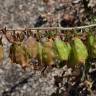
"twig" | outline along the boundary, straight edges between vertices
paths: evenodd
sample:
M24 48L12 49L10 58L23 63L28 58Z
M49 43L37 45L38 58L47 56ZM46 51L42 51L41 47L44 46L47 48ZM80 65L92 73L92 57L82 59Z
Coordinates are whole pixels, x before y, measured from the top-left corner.
M70 30L83 29L87 28L96 27L96 24L91 24L89 25L76 27L41 27L31 28L27 28L29 30L53 30L57 29L62 30ZM24 31L25 29L26 28L15 29L10 29L6 28L6 31L15 31L13 30L20 31ZM1 29L0 29L1 31L3 30Z

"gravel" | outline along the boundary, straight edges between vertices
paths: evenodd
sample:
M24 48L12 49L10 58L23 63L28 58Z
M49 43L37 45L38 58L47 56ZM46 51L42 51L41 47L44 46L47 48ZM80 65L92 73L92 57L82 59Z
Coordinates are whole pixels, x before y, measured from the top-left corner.
M12 28L23 28L34 27L35 22L36 24L36 19L42 14L46 14L48 15L49 13L53 13L55 12L57 14L50 14L53 15L53 25L51 21L51 24L53 26L57 26L56 22L58 21L56 21L59 17L59 21L62 17L62 14L67 13L65 12L69 13L67 12L72 13L74 13L74 9L76 12L76 10L78 11L78 15L80 15L79 10L79 9L82 10L83 6L84 5L80 4L81 0L65 0L67 1L63 0L49 0L49 3L46 5L47 4L42 1L44 0L22 0L24 1L20 0L0 0L0 26L1 28L7 26L5 27ZM93 2L96 2L95 0L90 0L89 6L90 5L94 4L95 7L95 3ZM49 26L49 24L45 24L44 26ZM57 11L60 10L62 11ZM59 14L60 16L57 15ZM72 5L71 3L72 1ZM50 15L48 16L50 17ZM50 22L50 18L49 19ZM62 7L63 6L65 7ZM70 7L67 7L68 6Z
M58 85L57 87L55 83L57 79L55 78L61 77L62 73L66 70L65 75L71 74L71 69L67 69L66 65L62 68L54 68L47 72L48 73L44 76L42 75L40 71L37 71L33 70L30 68L25 71L23 70L19 64L11 64L11 62L8 56L9 52L10 44L4 37L3 41L5 54L4 55L4 60L2 64L0 64L0 96L62 96L62 95L56 95L56 93L58 93L58 89L60 91L59 93L60 93L64 92L63 95L63 96L70 96L66 93L65 90L66 91L63 86L67 81L67 79L60 79L60 82L64 82L63 83L59 83L59 88ZM6 26L8 28L19 28L34 27L35 22L36 24L36 19L41 15L39 14L44 14L48 12L52 13L56 8L56 10L62 7L62 2L66 1L64 4L65 7L70 5L70 2L74 1L73 3L77 6L81 8L83 6L80 6L80 0L69 0L69 3L65 3L68 1L66 0L57 0L57 3L56 0L49 0L50 2L47 6L44 2L43 4L43 0L0 0L0 26L1 28ZM58 26L58 24L56 22L58 21L58 13L60 13L59 15L60 15L59 19L61 19L62 13L67 12L65 11L71 12L75 12L74 11L73 9L77 7L72 6L66 8L66 11L63 9L62 10L57 12L56 15L52 14L53 16L57 16L55 20L55 17L52 23L52 26ZM85 9L80 9L80 13L77 8L77 10L79 13L80 15L84 10ZM94 0L90 0L90 2L89 6L93 5L92 1L96 1ZM44 26L50 26L50 24L46 23L48 24L44 24ZM71 8L72 11L67 11ZM65 95L64 94L67 94Z

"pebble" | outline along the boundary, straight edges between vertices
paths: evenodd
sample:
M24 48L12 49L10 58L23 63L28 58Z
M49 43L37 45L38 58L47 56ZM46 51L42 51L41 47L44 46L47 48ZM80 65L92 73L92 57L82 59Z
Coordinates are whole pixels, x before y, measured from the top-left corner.
M76 4L80 2L82 0L73 0L74 1L72 3Z

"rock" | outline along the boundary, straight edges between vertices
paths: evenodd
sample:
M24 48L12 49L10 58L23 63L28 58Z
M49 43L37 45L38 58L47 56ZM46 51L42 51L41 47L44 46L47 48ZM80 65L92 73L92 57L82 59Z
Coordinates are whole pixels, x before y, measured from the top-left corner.
M80 3L81 0L72 0L72 4L73 3L75 4Z

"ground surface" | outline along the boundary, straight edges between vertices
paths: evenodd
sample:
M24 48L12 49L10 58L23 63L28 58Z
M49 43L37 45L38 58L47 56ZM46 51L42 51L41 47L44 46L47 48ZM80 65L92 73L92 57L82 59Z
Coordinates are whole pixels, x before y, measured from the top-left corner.
M0 96L78 96L76 95L69 95L66 90L65 90L63 85L68 81L64 78L64 80L61 75L64 71L65 69L66 73L66 74L70 74L70 69L67 70L66 66L60 69L56 68L54 68L48 72L49 73L45 76L42 76L40 72L38 71L31 70L30 68L26 71L25 71L17 64L10 64L10 61L8 57L9 48L8 43L4 38L4 43L5 55L3 64L0 64ZM55 12L53 11L59 8L59 7L63 5L64 2L65 9L59 10L61 11L56 11L56 12L55 16L54 13L52 18L54 19L51 26L57 26L58 26L57 21L61 19L63 12L68 13L74 13L74 10L77 10L78 14L82 17L83 14L82 13L84 9L83 10L83 5L79 5L82 3L77 3L81 0L73 0L71 1L76 3L75 4L73 7L70 3L71 0L67 4L67 0L49 0L52 2L47 5L40 0L0 0L0 27L5 27L5 26L9 28L19 28L34 27L34 25L36 22L36 20L40 14L44 14L48 12L50 13ZM51 24L47 23L43 26L50 26L50 25ZM94 6L92 5L96 3L90 3L91 5L89 6ZM55 82L55 78L57 81L57 83ZM80 95L83 96L88 96L86 95ZM82 18L81 21L82 23ZM59 80L56 79L61 79ZM58 2L55 2L56 1ZM49 20L50 22L50 19Z

